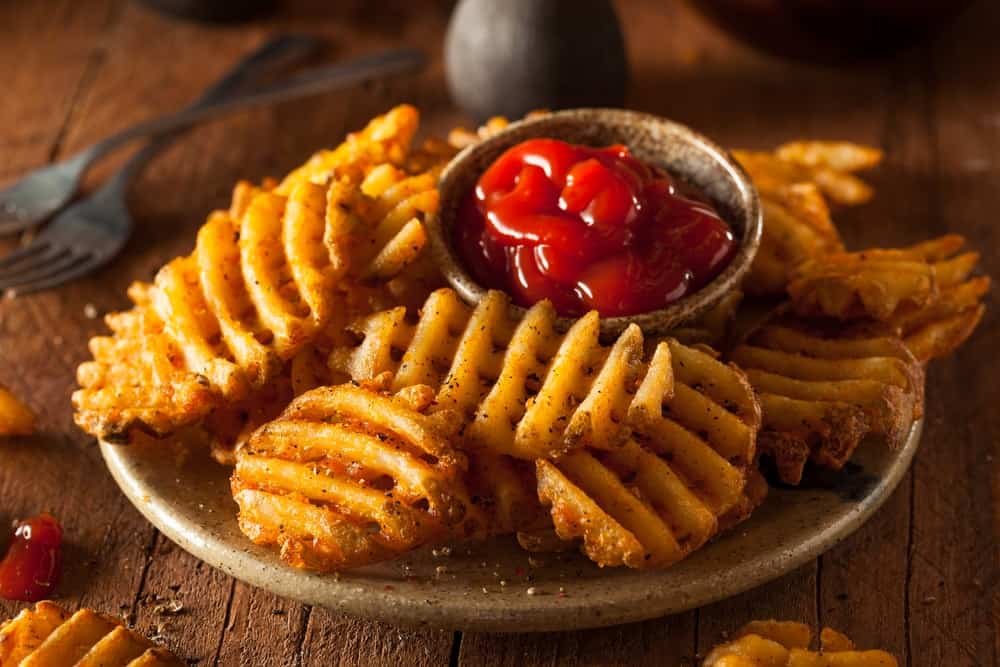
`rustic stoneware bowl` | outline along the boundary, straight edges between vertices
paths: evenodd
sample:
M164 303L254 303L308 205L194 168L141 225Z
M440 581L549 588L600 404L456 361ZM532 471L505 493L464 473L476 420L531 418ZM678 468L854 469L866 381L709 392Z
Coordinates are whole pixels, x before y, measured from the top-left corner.
M155 442L132 446L100 445L109 470L127 497L154 526L188 552L236 578L279 595L355 615L404 625L500 632L530 632L580 629L637 621L698 607L743 592L807 563L861 526L890 495L906 472L917 449L921 422L916 422L904 447L892 452L879 440L862 443L847 469L838 473L809 474L799 488L776 487L748 520L669 569L644 571L598 567L576 552L529 556L510 535L483 542L457 543L446 549L425 547L396 560L335 575L324 575L297 570L282 564L275 551L252 544L240 531L229 486L230 469L213 462L203 449L194 449L181 457L174 443Z
M486 293L486 288L474 280L454 250L451 231L462 199L474 186L480 175L507 149L529 138L546 137L597 147L620 143L628 146L638 158L664 168L700 189L710 200L733 231L738 243L737 251L728 266L709 284L662 309L632 316L604 318L601 323L604 336L614 336L634 321L649 335L658 335L697 318L737 285L749 268L759 245L762 227L760 204L755 190L746 174L725 150L704 136L685 126L658 116L617 109L572 109L514 123L492 137L467 148L457 155L442 172L439 184L441 199L440 214L428 220L428 228L434 260L454 288L467 303L476 304ZM567 327L572 321L563 318L560 324Z

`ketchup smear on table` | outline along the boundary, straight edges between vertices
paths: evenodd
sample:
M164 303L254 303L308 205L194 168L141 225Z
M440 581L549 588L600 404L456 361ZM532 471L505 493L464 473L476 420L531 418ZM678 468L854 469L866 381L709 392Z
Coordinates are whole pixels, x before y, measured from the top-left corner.
M49 597L57 584L61 573L61 553L62 527L51 515L44 513L35 517L15 523L14 534L6 555L0 563L0 598L30 602L35 602Z
M577 315L594 308L603 316L629 315L659 309L710 282L731 259L736 245L730 228L700 195L662 170L637 160L623 144L594 149L545 138L528 140L507 150L483 173L474 189L462 202L454 239L465 264L480 284L509 292L517 304L527 306L548 298L561 315Z

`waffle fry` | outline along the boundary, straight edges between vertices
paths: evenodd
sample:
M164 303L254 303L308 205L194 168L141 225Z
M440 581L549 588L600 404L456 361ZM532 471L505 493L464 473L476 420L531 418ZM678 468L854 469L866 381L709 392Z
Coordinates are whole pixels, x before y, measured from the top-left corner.
M233 495L240 508L239 523L244 533L256 543L280 546L282 559L296 567L327 571L355 567L383 560L420 545L455 537L469 537L486 531L486 519L470 497L462 480L467 463L464 455L451 446L456 420L444 412L430 417L414 409L428 400L414 401L413 396L433 395L430 389L418 388L394 397L349 384L315 389L295 399L279 418L258 429L238 452L232 483Z
M710 353L669 340L658 345L626 417L634 432L622 445L606 449L590 448L573 451L552 461L537 460L539 498L549 507L557 536L564 540L581 540L584 553L601 566L662 567L672 564L704 545L722 529L743 519L761 501L766 490L756 478L748 489L760 412L751 390L741 372L716 360Z
M52 602L43 601L36 604L35 609L24 609L19 615L0 626L0 667L94 667L106 665L120 665L124 667L179 667L185 664L165 649L155 646L151 641L127 629L121 620L86 609L72 614Z
M629 441L612 452L601 452L601 459L586 451L576 451L561 457L557 463L542 459L537 461L538 491L543 504L549 506L557 534L564 540L581 539L583 552L600 566L661 567L671 564L705 543L717 530L717 518L690 491L663 460L640 447L635 441Z
M851 173L875 167L883 156L877 149L845 143L831 142L796 142L780 146L774 153L733 150L734 156L746 170L760 194L764 225L761 242L744 287L751 295L783 294L792 272L800 263L844 250L839 234L830 217L827 200L840 204L859 204L868 201L873 193L870 187Z
M789 484L799 484L807 461L838 471L847 462L864 437L870 433L883 436L891 449L904 444L912 422L923 413L923 369L899 338L893 335L852 335L840 330L828 335L797 320L780 318L761 327L731 353L730 359L743 369L758 395L763 413L763 426L758 439L760 454L774 458L780 479Z
M158 274L153 285L136 284L130 292L136 308L108 319L114 335L95 339L91 346L96 359L81 366L77 376L82 388L73 395L77 422L85 431L109 441L127 442L136 429L162 436L200 421L217 409L231 409L272 390L272 385L290 373L291 360L309 344L321 338L337 338L351 313L368 312L396 299L392 291L403 287L385 285L419 257L425 243L423 217L437 209L438 196L431 173L410 174L404 168L418 116L412 107L400 107L376 119L333 151L322 151L276 186L237 184L229 211L214 212L199 232L194 254L172 260Z
M859 651L846 636L829 628L821 630L819 652L810 650L812 632L809 626L796 621L753 621L742 628L733 640L715 647L704 660L702 667L897 667L898 663L893 656L882 650Z
M205 378L188 372L183 364L181 352L164 331L163 324L149 304L149 285L136 283L128 291L136 306L132 310L108 315L104 320L114 335L93 337L88 344L94 361L83 362L77 369L77 380L82 389L73 394L76 422L84 430L109 442L128 442L135 430L158 434L170 432L204 418L218 403L218 397Z
M468 484L474 502L488 518L489 533L496 535L535 530L546 527L550 524L538 496L533 463L483 450L468 451L469 465Z
M26 406L4 386L0 384L0 437L8 436L31 435L35 430L36 418L30 409Z
M626 415L643 410L639 400L655 402L656 396L646 397L644 387L632 394L644 374L644 340L638 327L630 327L609 347L599 342L599 320L595 312L580 318L565 334L555 331L556 313L546 301L533 306L519 322L512 317L506 295L493 291L474 309L467 308L451 289L442 289L431 294L415 324L408 322L403 307L377 313L352 326L361 341L355 347L335 350L330 359L331 368L355 381L369 380L391 372L393 391L419 383L438 388L437 406L461 412L468 417L467 439L479 448L528 460L554 456L586 443L610 449L627 439Z
M597 313L582 316L565 334L555 330L556 316L548 302L537 304L516 321L504 294L492 291L472 310L452 291L444 288L432 294L414 323L402 307L376 313L352 325L360 340L355 346L335 350L329 360L333 371L360 382L381 378L395 391L417 385L437 388L432 410L453 411L465 417L464 437L472 453L536 461L539 497L547 505L563 540L583 539L585 552L603 565L662 566L676 561L715 535L721 522L734 523L744 517L762 497L757 491L750 500L745 491L760 421L759 409L749 385L738 370L720 362L706 349L687 347L672 339L654 344L648 353L639 327L630 327L611 345L600 344ZM648 521L637 526L627 523L615 502L624 492L629 498L653 495L665 505L646 510ZM647 468L646 487L627 487L621 480ZM511 526L522 531L522 542L535 543L531 529ZM581 481L566 466L574 467L592 473ZM608 531L617 531L618 538L608 542Z
M503 116L494 116L474 131L461 127L456 127L448 133L447 143L456 148L461 149L493 136L500 131L506 128L511 122ZM543 109L529 112L523 119L528 120L546 115L550 112Z
M871 199L874 193L870 186L856 176L856 172L869 170L881 163L883 152L875 148L844 142L814 141L798 141L781 145L774 152L732 151L733 155L749 173L759 192L764 196L780 193L786 186L802 183L814 183L830 201L842 205L856 205L865 203Z
M991 280L986 276L979 276L957 284L941 286L939 298L934 304L919 308L903 308L887 322L920 362L925 363L933 359L949 355L969 337L978 325L985 312L985 306L980 301L990 288Z
M971 252L955 255L966 241L959 235L948 235L901 249L876 249L850 253L836 253L803 262L794 270L788 289L794 310L804 316L832 317L843 320L869 318L885 322L902 309L919 309L940 301L941 288L952 287L966 280L978 261L979 253Z
M991 285L987 276L970 277L980 257L975 251L958 254L965 240L957 235L947 235L902 249L880 249L851 253L840 253L804 263L796 271L789 288L793 306L799 314L831 317L843 320L873 319L884 323L902 339L921 362L949 354L970 336L986 310L980 301Z
M362 175L375 166L387 163L401 166L407 159L410 146L419 126L419 112L412 106L400 105L381 116L375 118L361 131L349 134L338 148L318 151L304 164L287 175L276 188L279 195L288 195L297 184L308 182L322 185L345 176L354 181L361 180Z

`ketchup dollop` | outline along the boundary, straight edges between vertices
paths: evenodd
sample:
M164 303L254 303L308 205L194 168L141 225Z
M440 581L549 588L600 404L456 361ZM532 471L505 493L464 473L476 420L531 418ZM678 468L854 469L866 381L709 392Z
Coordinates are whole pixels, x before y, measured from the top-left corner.
M13 537L7 552L0 564L0 597L10 600L34 602L50 597L61 575L61 553L62 527L51 515L44 513L35 517L15 523Z
M506 290L519 305L528 306L548 298L561 315L576 315L595 308L603 316L631 315L661 308L706 284L731 260L735 244L730 228L702 196L664 171L639 160L623 145L593 148L545 138L528 140L507 150L483 173L472 192L462 201L454 239L464 262L476 280L487 287Z

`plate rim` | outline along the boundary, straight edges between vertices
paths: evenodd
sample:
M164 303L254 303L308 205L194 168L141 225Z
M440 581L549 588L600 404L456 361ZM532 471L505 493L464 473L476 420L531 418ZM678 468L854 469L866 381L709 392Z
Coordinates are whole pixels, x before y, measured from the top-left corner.
M561 598L557 606L546 601L546 597L511 597L491 613L470 615L468 607L453 603L433 604L390 586L379 589L335 576L305 572L260 558L253 552L263 550L248 541L238 547L211 532L205 524L179 523L170 505L148 495L128 473L127 457L122 455L131 447L99 442L101 453L114 480L131 503L160 532L191 555L245 583L300 602L341 612L356 617L410 627L486 632L541 632L582 630L648 620L697 608L743 593L788 573L826 552L864 525L892 494L910 469L921 439L923 419L914 420L903 446L897 450L872 489L825 529L817 531L788 552L779 546L758 552L733 567L665 592L652 586L645 597L585 603L586 596ZM323 578L323 596L301 587L303 578ZM655 575L666 570L635 573L655 581Z

